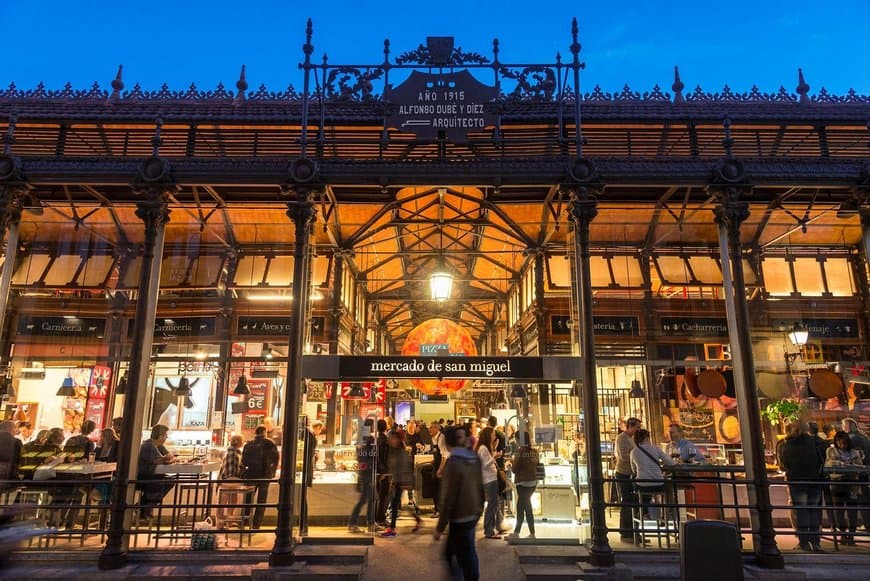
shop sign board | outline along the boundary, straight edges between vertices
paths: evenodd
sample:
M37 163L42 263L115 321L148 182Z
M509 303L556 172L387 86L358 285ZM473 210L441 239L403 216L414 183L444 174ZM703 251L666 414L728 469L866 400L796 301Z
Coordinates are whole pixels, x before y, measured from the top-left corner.
M662 330L666 335L675 336L720 337L728 337L728 328L727 319L723 318L697 318L675 317L662 317L661 322Z
M543 363L541 358L533 357L502 357L424 356L415 357L401 356L341 356L339 360L339 375L346 379L365 378L462 379L543 379Z
M256 317L239 317L238 322L237 334L240 336L278 336L285 337L289 335L291 317L268 317L258 316Z
M445 73L426 73L414 70L406 80L396 87L387 84L383 98L389 103L386 125L399 130L411 132L421 139L436 139L440 132L453 141L464 141L470 132L480 131L495 124L496 118L490 103L496 96L496 89L479 81L467 70Z
M77 317L75 316L45 317L24 315L19 318L17 330L18 335L50 337L66 337L101 338L105 336L106 319Z
M594 334L599 335L624 336L639 336L639 321L637 317L609 316L593 316Z
M158 318L155 323L154 334L155 340L172 340L178 338L215 336L216 331L216 317L185 317L181 318ZM128 326L128 337L132 337L133 333L133 321L131 320Z
M858 322L853 319L803 319L800 321L789 321L784 324L789 327L796 322L801 322L806 326L811 340L820 339L847 338L859 338L859 329Z

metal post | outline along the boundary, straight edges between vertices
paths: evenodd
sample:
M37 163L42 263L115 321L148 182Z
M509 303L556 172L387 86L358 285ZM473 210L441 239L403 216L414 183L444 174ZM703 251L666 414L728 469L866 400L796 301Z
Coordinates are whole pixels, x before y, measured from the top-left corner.
M4 327L12 275L16 264L17 251L19 236L21 213L20 207L9 207L8 204L6 209L0 210L4 214L0 221L5 222L6 240L6 249L4 257L4 262L0 276L0 336Z
M582 361L580 377L589 480L589 496L591 513L592 541L590 552L590 563L594 566L608 567L614 565L614 556L608 540L605 513L603 472L601 457L595 351L590 263L590 224L597 214L597 200L590 195L587 187L579 187L571 201L570 213L574 226L574 255L575 291L579 314L579 333Z
M128 537L125 533L129 517L127 507L133 503L134 487L129 487L129 480L136 480L139 445L142 432L151 353L157 306L165 232L165 224L169 221L168 194L169 190L165 187L147 187L142 193L146 198L137 204L136 214L144 223L145 229L144 248L138 286L138 295L133 326L133 336L128 377L128 385L123 408L123 423L118 458L117 476L112 498L110 523L107 535L107 542L97 563L100 569L119 569L127 564L126 552Z
M740 225L749 215L748 203L739 199L740 193L737 187L725 187L722 192L720 204L714 209L718 230L726 310L734 371L734 376L747 482L751 525L754 531L754 545L757 564L762 568L784 569L784 561L776 543L765 458L751 339L751 328L745 291L740 234Z
M331 316L330 327L328 335L329 354L336 356L339 352L339 328L344 310L342 303L345 251L339 251L334 254L333 277L332 285L333 291L333 301L329 312ZM326 454L326 463L334 466L334 452L332 448L335 444L335 434L337 414L340 400L339 389L334 389L332 398L327 401L326 445L332 449Z
M269 566L290 566L293 562L292 525L294 506L296 464L299 433L299 410L303 381L302 370L304 335L303 319L306 314L305 306L309 283L309 227L315 216L314 203L309 199L307 190L298 189L296 201L288 202L288 215L295 224L294 270L293 287L293 305L290 315L288 350L287 394L285 400L285 412L283 420L283 432L284 436L278 506L278 517L275 543L269 557Z

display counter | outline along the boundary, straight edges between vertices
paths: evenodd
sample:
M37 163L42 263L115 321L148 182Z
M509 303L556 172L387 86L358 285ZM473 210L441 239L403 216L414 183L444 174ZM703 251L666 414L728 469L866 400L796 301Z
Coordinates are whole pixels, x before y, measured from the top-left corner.
M545 475L543 483L538 486L535 494L539 496L540 512L544 519L550 521L573 521L578 518L579 503L575 485L574 466L564 461L557 463L545 463Z

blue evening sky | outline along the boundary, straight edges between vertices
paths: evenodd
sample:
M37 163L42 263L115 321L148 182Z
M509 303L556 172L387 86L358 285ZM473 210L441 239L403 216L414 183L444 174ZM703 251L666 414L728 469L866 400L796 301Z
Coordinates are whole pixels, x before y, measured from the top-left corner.
M383 38L390 38L394 56L416 47L429 35L453 35L461 48L490 55L493 37L500 39L502 62L550 62L558 50L568 60L571 17L577 16L581 28L582 58L588 64L581 83L585 93L598 83L606 91L619 91L626 83L639 92L649 91L656 83L670 93L674 65L679 65L687 93L698 85L708 91L720 91L726 83L735 91L748 91L754 83L763 91L774 92L782 85L792 93L797 83L797 67L802 67L813 94L823 86L837 95L851 89L870 95L870 47L867 43L870 0L794 1L766 0L720 2L672 0L576 2L554 0L428 1L408 0L295 2L291 1L116 0L112 2L85 0L0 0L4 53L0 87L14 81L19 88L31 88L42 80L49 89L61 88L68 80L76 88L88 88L96 80L105 90L122 62L127 90L137 82L147 89L158 89L165 81L172 90L185 89L193 82L201 89L212 89L220 82L232 89L244 62L251 90L263 83L271 90L283 90L289 83L301 88L300 61L306 18L313 18L315 55L319 61L325 51L332 63L377 63L383 58Z

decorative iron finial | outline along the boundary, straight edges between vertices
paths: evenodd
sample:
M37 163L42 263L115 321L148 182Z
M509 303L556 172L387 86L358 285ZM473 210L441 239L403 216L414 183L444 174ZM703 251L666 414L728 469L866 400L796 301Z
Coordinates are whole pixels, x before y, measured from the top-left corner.
M390 46L390 41L388 38L384 40L384 51L383 49L384 57L384 62L387 63L389 62Z
M246 65L243 64L241 68L240 76L236 84L237 92L236 96L234 100L234 104L238 105L245 101L246 96L246 92L249 86L246 80Z
M324 52L323 56L322 57L322 62L324 66L326 66L328 62L328 57L327 53Z
M152 148L152 157L159 157L159 149L163 144L163 140L161 136L161 133L163 122L162 118L158 117L155 121L155 131L154 135L151 140Z
M733 140L730 129L731 125L731 121L729 117L725 117L723 121L724 136L722 142L723 147L728 158L732 157L732 152Z
M674 96L673 101L676 105L676 103L683 103L685 100L682 92L685 86L681 80L679 71L678 66L674 66L674 81L672 85L672 89L674 92Z
M555 58L557 66L558 65L560 65L562 57L561 58L561 53L557 51Z
M494 54L493 61L494 63L498 63L499 47L499 39L494 37L493 42L493 56Z
M11 153L11 148L15 141L15 137L14 135L17 121L17 117L14 113L9 116L9 123L6 135L4 136L4 140L3 154L8 157Z
M579 54L581 49L581 45L578 40L579 29L578 24L576 17L572 18L572 44L570 48L573 55L574 53L575 60L579 58Z
M121 92L124 88L124 84L122 79L123 65L121 64L118 69L115 79L111 82L111 86L113 90L111 94L108 99L109 102L114 102L120 99Z
M798 84L796 90L799 96L799 104L806 104L810 102L808 94L810 87L805 81L801 67L798 70Z
M310 18L307 20L306 31L306 39L305 43L302 48L304 53L308 56L312 54L314 46L311 43L313 31L313 26L312 21Z

